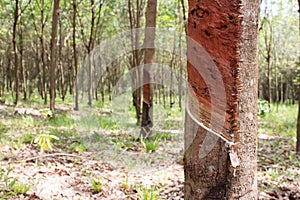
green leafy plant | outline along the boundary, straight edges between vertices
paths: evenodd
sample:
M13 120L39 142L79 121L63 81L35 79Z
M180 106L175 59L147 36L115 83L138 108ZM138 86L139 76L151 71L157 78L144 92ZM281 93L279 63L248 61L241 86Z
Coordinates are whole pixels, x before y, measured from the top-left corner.
M170 133L166 132L162 132L164 133L156 133L154 136L155 139L158 140L168 140L170 137Z
M30 189L32 187L29 185L24 184L19 182L14 182L16 183L12 186L12 190L17 194L24 194L22 195L26 194Z
M48 134L40 134L36 136L34 140L34 143L38 144L41 150L41 152L46 151L50 151L52 150L54 145L51 140L53 139L58 140L60 139L57 136Z
M266 173L267 173L268 176L269 174L270 180L274 181L275 180L280 176L280 172L279 172L278 168L273 169L272 168L268 169Z
M127 189L131 188L130 187L129 182L128 174L126 174L125 179L125 183L122 183L122 188Z
M29 144L30 143L33 141L33 134L29 132L27 132L23 133L18 139L18 142L21 143Z
M264 117L266 113L270 112L270 106L268 101L262 99L258 99L258 115L262 117L263 115Z
M85 145L81 144L80 144L78 145L77 145L74 147L75 151L76 151L80 153L82 153L86 151L87 149Z
M92 188L95 193L98 193L102 191L102 184L100 180L93 178L89 179L91 180Z
M159 196L160 190L155 187L157 186L152 186L150 189L141 187L140 186L136 186L136 188L139 198L143 200L155 200L159 199Z
M42 118L45 119L53 119L55 117L54 112L47 108L48 109L41 109L40 111L42 115Z
M6 170L0 168L0 191L2 191L2 196L0 196L3 199L10 196L15 196L19 194L25 194L30 190L31 186L29 185L18 182L16 178L14 178L9 175L11 172L13 168L11 167L10 167ZM2 185L4 186L1 186Z
M146 151L148 154L148 152L152 152L156 151L160 144L161 143L157 140L156 139L154 140L145 139L141 138L141 143Z

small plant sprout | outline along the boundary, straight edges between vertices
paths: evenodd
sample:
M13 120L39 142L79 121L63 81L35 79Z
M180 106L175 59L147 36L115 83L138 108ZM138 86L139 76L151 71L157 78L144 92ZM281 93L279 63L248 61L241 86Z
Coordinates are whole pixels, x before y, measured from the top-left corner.
M144 188L137 186L136 189L138 193L139 199L146 200L156 200L160 198L158 198L159 196L160 190L155 187L157 186L152 186L149 190L148 188Z
M146 151L147 153L156 151L158 147L160 144L161 143L157 140L152 140L154 141L148 140L144 140L142 137L141 139L141 143Z
M125 183L122 184L122 188L127 189L129 189L130 188L128 175L127 173L125 176Z
M98 193L102 191L102 184L100 180L93 178L91 178L92 190L93 188L94 193Z
M19 194L23 194L23 195L27 193L31 187L32 186L28 185L18 182L16 178L14 178L9 175L10 173L13 169L14 168L10 167L5 171L4 169L0 168L0 191L2 191L3 192L1 198L2 199L6 199L6 197L13 196L15 196Z
M40 134L36 136L34 140L34 143L38 144L40 148L41 152L46 151L52 151L54 145L51 140L53 139L58 140L60 139L57 136L48 134Z

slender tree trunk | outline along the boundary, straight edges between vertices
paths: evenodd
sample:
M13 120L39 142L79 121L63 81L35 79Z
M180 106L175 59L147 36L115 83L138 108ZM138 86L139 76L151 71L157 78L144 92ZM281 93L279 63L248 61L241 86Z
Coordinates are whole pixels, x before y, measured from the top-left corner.
M189 37L203 46L217 66L221 74L225 86L226 98L226 111L225 124L230 123L231 141L237 140L241 141L233 146L226 145L224 141L219 138L214 146L208 146L215 143L206 143L208 138L212 138L212 133L205 130L192 121L191 115L187 111L185 137L185 148L186 150L184 159L185 167L185 200L196 200L200 199L211 200L215 199L222 200L232 200L236 199L243 200L253 200L257 199L257 83L258 78L257 49L258 22L259 8L259 0L226 0L222 1L212 0L205 0L199 1L193 0L189 2L189 16L188 33ZM189 90L189 95L194 94L200 102L193 105L200 108L203 98L210 103L212 95L218 99L220 94L207 94L207 84L213 83L205 83L203 78L199 75L192 64L198 62L202 54L198 51L189 45L194 43L190 40L188 43L188 62ZM212 69L206 66L209 77L213 80L216 74L208 70ZM243 91L239 90L239 81L235 78L236 74L243 83ZM237 132L237 117L239 117L239 132ZM234 166L238 163L235 159L236 155L239 158L239 166ZM207 152L207 148L211 147L211 151ZM238 16L243 16L242 22ZM237 98L237 91L241 91ZM217 105L210 105L218 108ZM204 64L201 68L205 68ZM220 86L216 83L216 87Z
M298 110L299 108L298 113L297 128L297 137L296 150L297 154L300 154L300 86L298 86L298 108L299 106ZM299 14L299 32L300 30L300 0L298 0L298 4L299 8L298 10ZM300 55L299 57L299 63L300 61ZM300 38L300 33L299 36Z
M19 73L18 58L17 45L16 41L17 33L17 26L19 15L19 0L15 0L14 18L13 29L13 39L12 44L13 42L13 47L15 70L15 100L14 104L16 105L18 104L19 96Z
M52 23L51 44L51 58L50 63L51 61L50 68L50 109L53 110L55 109L55 77L56 59L56 42L57 30L57 26L59 14L59 6L60 0L53 0L54 5L53 3Z
M77 6L77 0L73 0L73 22L72 20L73 26L73 31L72 29L73 37L73 48L74 62L75 72L73 82L74 80L75 88L75 101L74 110L79 110L78 101L79 90L78 87L78 76L77 78L78 72L78 62L77 55L76 38L76 24Z
M92 105L93 90L92 86L93 80L93 54L92 50L93 48L94 34L95 22L96 18L95 17L95 1L93 0L91 0L91 8L90 6L91 12L91 24L89 42L87 47L88 47L89 62L88 69L88 76L89 80L88 85L88 105Z
M141 74L139 65L140 65L142 57L142 53L139 49L140 32L139 29L141 27L140 22L141 20L142 0L136 0L136 6L135 8L134 0L128 0L128 4L129 20L131 32L131 40L132 56L130 59L130 68L134 70L136 75L132 77L131 82L132 92L133 104L135 108L136 113L137 125L141 125L141 106L142 108L141 102L142 96L141 87L139 87L141 82Z
M150 83L152 79L151 74L151 66L155 61L154 62L155 56L155 49L153 48L148 48L150 47L154 47L155 39L156 14L157 0L148 0L146 15L146 28L144 45L146 46L144 57L143 83L143 93L142 116L142 122L141 133L143 137L147 137L147 136L151 135L151 131L153 124L152 120L153 92Z
M20 31L19 37L20 39L20 67L22 75L23 87L23 98L26 102L27 98L27 82L26 73L27 69L26 71L23 61L24 63L23 56L23 34L21 29ZM20 24L21 26L23 25L21 24ZM20 20L21 22L21 19Z
M58 89L60 85L60 95L63 101L64 101L66 93L66 87L65 75L62 57L63 45L63 41L62 26L62 22L61 18L58 19L59 29L59 42L58 59L58 68L60 72L60 83L58 85Z
M178 91L178 103L180 111L182 110L182 92L183 74L183 64L181 56L179 59L179 74ZM185 31L187 35L187 27L185 13L181 14L183 13L179 12L179 17L178 15L179 21L178 19L179 24L182 24L182 16L183 14L184 18ZM181 55L182 41L182 37L181 32L182 34L182 28L180 28L179 41L179 55ZM185 3L181 0L181 3L183 8L183 12L185 12L184 4ZM178 9L180 9L180 4L178 0ZM181 25L180 27L182 27Z
M271 75L272 69L272 63L271 56L272 52L273 34L273 29L271 24L269 24L269 33L270 35L268 39L268 33L266 29L265 32L265 38L264 36L266 51L267 51L267 55L265 57L267 64L267 68L268 90L268 98L269 104L272 104L273 101L272 96L272 87L271 89L272 83Z
M44 105L46 105L48 100L47 82L47 72L46 65L47 65L46 61L45 52L44 35L44 29L45 25L44 18L44 0L41 0L41 28L41 33L40 38L41 50L42 68L42 88L41 92L42 96L44 99Z
M1 98L4 93L5 81L4 76L5 78L4 72L3 61L1 56L0 59L0 77L2 77L2 79L0 81L0 96Z

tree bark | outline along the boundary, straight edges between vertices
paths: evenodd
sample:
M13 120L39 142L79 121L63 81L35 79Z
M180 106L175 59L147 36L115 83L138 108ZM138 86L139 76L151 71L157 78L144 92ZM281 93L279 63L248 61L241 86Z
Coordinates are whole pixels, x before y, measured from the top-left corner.
M223 78L226 94L226 118L225 125L229 118L229 124L234 132L237 121L231 124L231 120L235 121L237 117L237 113L231 112L229 105L237 105L233 100L238 102L237 106L239 126L238 136L240 142L234 145L232 150L223 140L218 139L216 144L214 145L209 153L202 155L202 148L206 148L203 144L206 138L210 133L191 121L193 120L187 112L186 119L184 168L185 166L185 199L189 200L202 199L208 200L217 199L231 199L248 200L257 199L257 107L258 65L257 42L258 28L259 0L227 0L223 1L211 0L205 0L201 1L191 0L189 5L188 34L190 38L202 45L215 63L219 70L222 69L221 74ZM191 56L197 58L197 50L192 54L188 45L188 80L191 87L189 87L189 94L194 93L198 100L205 97L209 103L213 94L207 94L205 91L208 87L199 73L194 68L190 62ZM239 79L243 84L243 88L238 95L238 99L232 98L228 91L232 92L236 95L235 91L238 86L235 81L228 80L224 79L224 75L233 73L230 79L234 79L234 73L230 71L235 71L239 67L238 73ZM230 162L230 156L234 148L239 160L239 166L233 167L234 162ZM186 136L195 134L192 141ZM191 127L195 127L195 132L191 133ZM238 58L235 63L234 57ZM242 14L243 19L239 20ZM233 47L238 46L237 50Z
M137 123L137 125L141 125L141 112L142 104L141 106L142 92L141 87L139 87L141 82L141 73L140 68L139 66L142 60L142 52L139 48L140 32L141 23L140 25L142 15L141 14L143 1L141 0L136 0L136 6L134 6L135 1L133 0L128 0L128 5L129 21L131 32L131 40L132 56L129 61L130 67L131 69L135 70L135 74L136 75L131 78L131 84L132 92L133 104L135 108Z
M144 61L143 78L143 93L142 116L142 122L141 133L143 137L147 137L147 136L151 135L151 130L153 125L152 118L153 95L152 89L150 83L152 79L151 74L151 66L155 61L155 51L154 47L155 39L156 14L157 0L148 0L146 14L146 28L144 45L145 45ZM149 47L153 47L154 48L149 48Z
M14 15L13 32L13 39L12 44L13 42L13 47L15 70L15 100L14 104L16 105L18 104L19 96L19 73L18 58L17 45L16 41L17 31L17 26L19 15L19 0L16 0L15 3Z
M41 94L43 94L44 102L45 106L47 103L47 72L46 65L47 65L45 56L45 52L44 35L45 22L46 23L44 20L44 8L45 10L44 4L44 0L41 0L41 34L39 38L40 38L41 50L42 68L42 87Z
M54 5L53 3L52 23L51 44L51 57L50 64L51 62L50 69L50 109L53 110L55 109L55 77L56 59L56 42L57 30L57 26L59 14L59 6L60 0L53 0Z
M74 79L73 79L75 86L75 101L74 110L78 110L79 109L78 102L79 89L78 88L78 76L77 78L78 72L78 65L77 54L76 37L76 24L77 6L77 0L73 0L73 17L72 22L73 28L72 32L73 40L73 48L74 64L74 68L75 70L74 75Z
M300 154L300 86L298 86L298 108L299 106L298 111L297 127L297 137L296 150L297 154ZM298 0L298 4L299 8L298 10L299 14L299 32L300 30L300 0ZM299 57L299 64L300 62L300 55ZM300 83L300 80L299 81Z

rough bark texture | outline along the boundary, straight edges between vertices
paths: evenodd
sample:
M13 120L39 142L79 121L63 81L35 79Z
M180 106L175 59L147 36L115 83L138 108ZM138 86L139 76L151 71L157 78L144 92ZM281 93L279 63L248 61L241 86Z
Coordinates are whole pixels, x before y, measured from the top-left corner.
M142 115L142 122L141 133L143 137L146 137L151 134L151 130L153 125L152 118L152 113L153 99L152 88L150 83L152 78L151 75L151 66L154 62L155 57L155 49L153 48L147 48L145 49L144 58L144 64L145 64L143 72L143 92ZM156 15L157 0L148 0L146 15L146 25L145 40L144 45L147 47L154 47L155 37Z
M240 142L234 147L240 161L240 166L237 167L236 172L229 162L229 153L224 141L219 141L206 157L200 158L199 153L202 144L208 132L199 127L195 137L191 145L187 147L185 154L185 199L239 199L244 200L257 199L257 97L257 82L258 78L257 55L257 42L259 3L259 0L229 0L225 1L209 0L196 1L192 0L189 3L189 9L188 32L189 37L200 43L212 58L219 70L222 76L225 88L226 96L226 118L224 126L225 130L230 130L234 132ZM210 105L211 95L208 91L208 87L201 76L192 65L188 62L188 69L189 83L191 86L189 93L193 93L203 107L199 111L206 113L199 116L207 116L208 120L211 111L209 107L217 105ZM187 114L186 123L193 123ZM244 87L240 93L241 85L239 81L240 79ZM239 133L237 122L238 113L239 115ZM196 56L188 52L188 57ZM241 15L244 16L241 22Z

